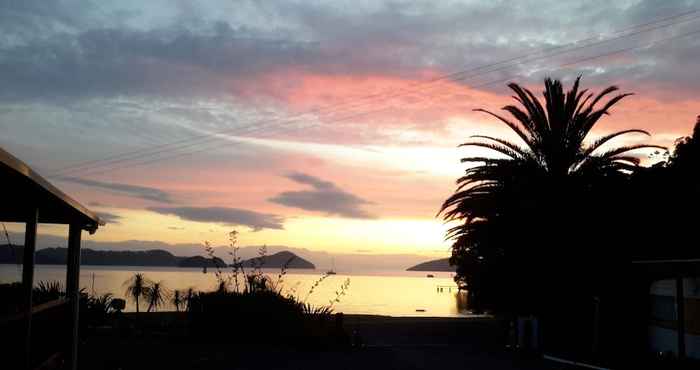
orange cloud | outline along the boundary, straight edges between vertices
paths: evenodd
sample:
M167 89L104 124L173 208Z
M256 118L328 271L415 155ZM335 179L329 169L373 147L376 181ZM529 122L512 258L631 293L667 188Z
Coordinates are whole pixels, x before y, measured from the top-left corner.
M290 130L280 133L279 137L302 140L330 141L336 143L353 143L392 142L390 135L410 136L411 131L427 133L439 138L453 134L446 129L451 121L466 121L473 127L466 127L466 131L489 129L493 130L499 123L472 110L476 108L499 109L504 105L514 103L505 89L496 89L505 93L497 93L486 89L484 80L468 85L452 80L431 80L442 75L437 70L426 70L416 78L405 78L394 75L368 74L321 74L295 70L280 70L264 76L258 76L236 87L248 98L264 96L275 101L292 116L306 113L297 123L302 129ZM600 122L599 131L610 131L622 128L635 127L649 130L664 137L688 133L697 114L698 100L691 97L684 101L680 95L671 101L663 98L669 93L653 86L635 88L637 95L625 99L613 109L613 114ZM623 81L611 81L627 92L632 88ZM542 89L541 85L528 86L538 95ZM584 78L583 85L597 91L604 87L590 86ZM506 82L490 84L489 88L505 86ZM398 144L395 136L392 144Z

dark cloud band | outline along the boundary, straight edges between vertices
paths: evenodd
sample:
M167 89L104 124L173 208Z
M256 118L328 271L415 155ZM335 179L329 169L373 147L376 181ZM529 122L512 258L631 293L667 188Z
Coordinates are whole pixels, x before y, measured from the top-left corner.
M229 225L237 225L249 227L255 231L266 229L283 229L284 218L280 216L236 208L216 207L149 207L148 210L162 214L174 215L186 220L198 222L208 222Z
M156 188L120 183L113 183L74 177L61 177L60 181L70 182L90 187L102 189L137 198L163 203L174 203L173 199L170 193Z
M312 211L322 212L328 215L334 215L351 218L374 218L371 214L361 208L363 206L372 203L352 194L347 192L339 188L333 183L307 174L295 172L284 176L289 179L298 183L311 186L313 190L293 191L289 191L281 193L269 199L269 201L275 203L291 207Z

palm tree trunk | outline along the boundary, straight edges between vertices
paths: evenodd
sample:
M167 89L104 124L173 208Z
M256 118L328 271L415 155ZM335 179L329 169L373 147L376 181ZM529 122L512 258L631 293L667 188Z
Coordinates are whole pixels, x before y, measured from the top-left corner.
M139 313L139 297L137 296L135 297L136 307L136 312Z

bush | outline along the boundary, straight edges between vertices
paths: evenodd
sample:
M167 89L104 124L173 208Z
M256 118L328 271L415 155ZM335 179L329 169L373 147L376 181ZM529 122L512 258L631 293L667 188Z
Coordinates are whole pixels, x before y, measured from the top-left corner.
M237 234L234 230L230 235L231 272L227 275L217 266L216 276L218 281L218 289L213 292L189 293L186 297L186 304L192 332L200 340L209 340L215 342L235 343L240 346L257 346L262 342L267 345L314 349L340 346L349 344L348 338L342 328L342 315L337 316L336 321L332 320L333 307L347 291L349 284L348 279L327 306L314 307L290 294L282 294L283 281L286 271L286 266L282 268L275 281L263 274L261 262L254 263L252 269L246 271L237 254ZM327 276L318 279L307 294L307 298ZM256 261L263 261L267 249L263 246L259 252L260 258ZM213 257L213 249L206 243L208 254Z

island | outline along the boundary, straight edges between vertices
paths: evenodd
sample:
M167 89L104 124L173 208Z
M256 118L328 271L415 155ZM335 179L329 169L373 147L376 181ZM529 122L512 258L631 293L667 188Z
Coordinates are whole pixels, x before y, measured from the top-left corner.
M407 269L406 271L434 271L455 272L457 267L449 265L449 258L444 258L442 259L432 260L418 264Z
M253 267L259 265L263 268L276 268L299 269L315 269L315 265L312 263L288 251L281 251L268 256L257 257L246 260L242 262L244 267Z
M222 267L227 265L223 260L217 257L212 258L200 256L176 256L167 251L158 249L141 251L125 251L95 250L84 247L81 251L81 261L83 265L116 266L148 266L171 267L197 267L197 268L218 266ZM262 268L282 268L286 263L286 268L293 269L316 269L312 263L288 251L283 251L264 257ZM48 265L61 265L66 263L67 249L62 247L53 247L36 250L34 263ZM0 245L0 264L22 264L24 246L8 245ZM253 267L255 258L243 261L244 267Z
M185 257L180 260L177 267L186 267L191 268L195 267L199 268L204 267L225 267L226 263L221 259L217 257L209 258L201 256L194 256L190 257Z

